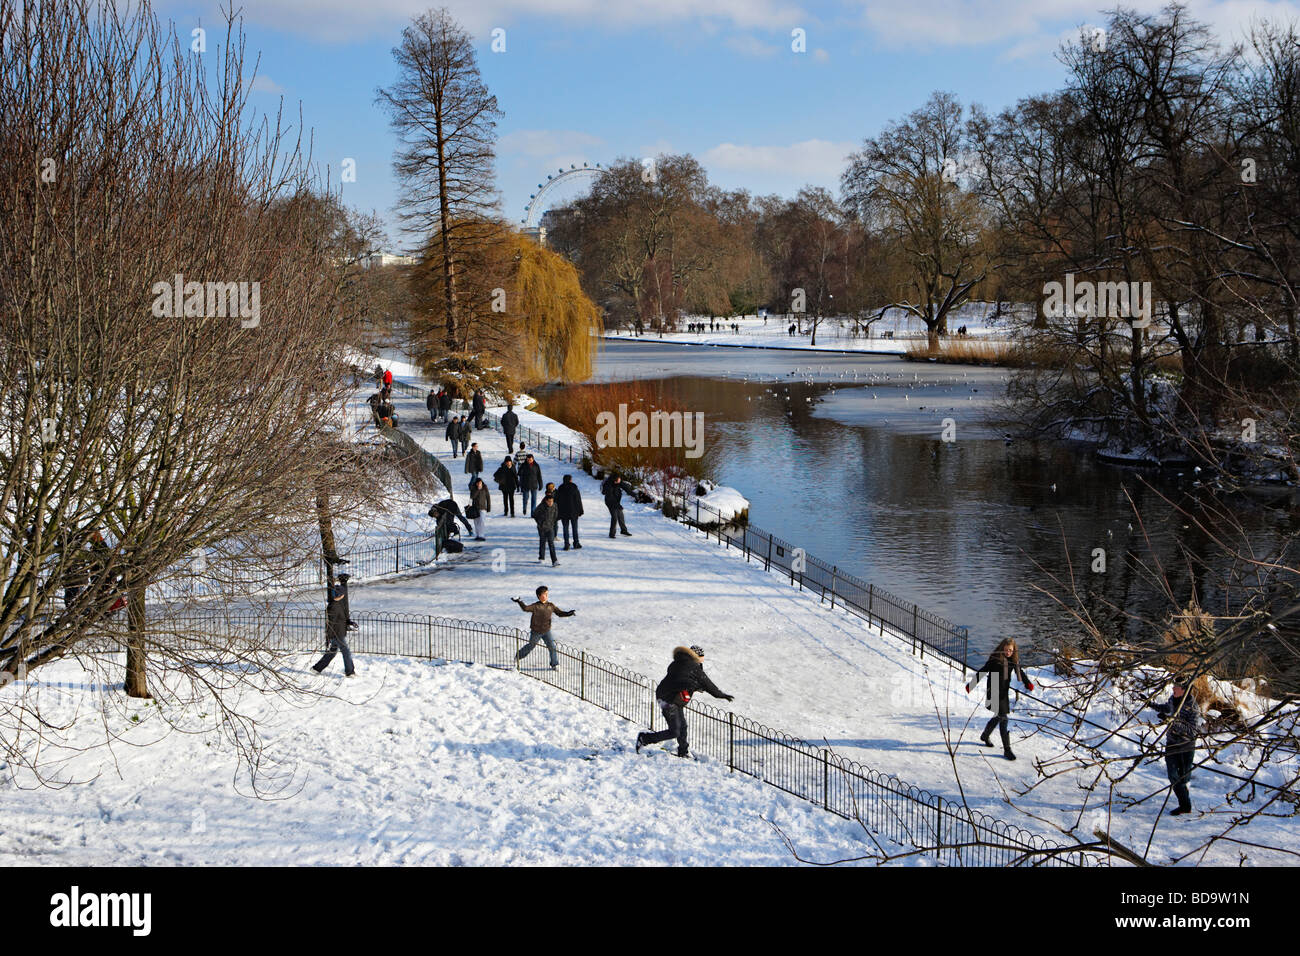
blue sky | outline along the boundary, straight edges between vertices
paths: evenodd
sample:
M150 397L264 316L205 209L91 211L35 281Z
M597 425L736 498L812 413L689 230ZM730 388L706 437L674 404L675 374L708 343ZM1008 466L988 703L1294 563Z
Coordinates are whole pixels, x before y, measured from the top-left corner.
M806 183L836 188L846 153L885 123L918 107L937 88L995 110L1060 83L1062 72L1054 53L1082 25L1102 25L1108 4L1070 0L851 0L803 4L774 0L458 0L445 4L477 41L481 73L505 114L498 126L498 178L504 215L517 222L535 186L563 166L688 151L703 162L713 183L790 196ZM283 103L287 123L298 124L298 108L313 136L315 160L332 168L336 183L341 160L355 159L357 182L342 185L346 203L377 212L390 224L394 248L405 244L392 210L399 188L390 168L394 143L385 115L374 103L374 90L395 78L391 50L410 18L434 4L397 0L251 0L241 9L249 63L260 57L253 107L273 112ZM1191 12L1226 37L1239 38L1253 17L1300 18L1300 0L1191 0ZM218 3L159 1L154 8L185 37L194 26L216 27L222 22ZM494 28L504 29L505 52L491 52ZM795 29L804 30L805 52L793 51ZM1163 4L1140 0L1126 5L1153 12Z

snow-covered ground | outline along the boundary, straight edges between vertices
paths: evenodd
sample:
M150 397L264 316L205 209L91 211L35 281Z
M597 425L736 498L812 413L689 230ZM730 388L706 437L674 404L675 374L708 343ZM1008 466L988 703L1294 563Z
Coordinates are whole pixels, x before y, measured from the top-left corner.
M26 772L0 774L0 865L341 865L779 865L795 863L772 824L779 826L802 853L824 860L859 855L866 849L858 825L707 761L685 761L659 749L633 754L630 723L524 677L483 667L398 658L367 658L354 679L310 674L310 656L296 655L285 663L309 690L290 699L246 688L241 707L258 722L264 762L254 780L199 704L174 717L186 731L169 730L153 705L111 694L74 661L44 667L27 683L48 716L70 722L67 731L45 735L46 787ZM106 727L116 740L103 746Z
M849 334L855 323L848 319L830 318L822 320L817 330L815 346L810 344L811 336L806 332L792 336L786 331L794 318L777 315L768 316L766 320L753 315L720 320L718 331L692 332L683 331L659 333L646 330L638 337L625 329L606 331L605 338L696 345L723 345L781 349L902 354L924 341L924 324L897 308L872 325L870 338ZM970 337L1007 336L1009 329L1009 316L993 319L995 308L993 303L968 303L950 314L947 323L954 338L958 326L966 325ZM681 323L707 321L707 317L689 317ZM731 330L732 323L739 326L739 333Z
M444 558L433 572L409 579L354 587L351 606L362 610L431 614L522 627L527 622L509 598L531 596L537 584L546 584L559 607L579 609L577 617L556 621L556 637L637 672L660 677L675 645L687 641L704 645L709 673L723 690L736 695L736 712L817 744L824 744L873 768L951 798L963 791L972 807L1057 840L1062 835L1028 813L1068 828L1088 823L1079 786L1087 778L1066 774L1022 796L1017 792L1037 780L1034 762L1060 756L1060 726L1047 726L1046 709L1027 703L1011 717L1018 762L1008 763L976 742L987 716L979 694L966 695L962 672L912 654L908 645L789 585L787 581L645 506L624 499L631 538L608 538L608 516L594 478L535 451L546 482L571 473L583 496L582 551L561 551L559 568L537 560L537 536L529 518L500 518L501 498L491 481L494 513L487 523L485 543L467 542L464 554ZM1151 859L1175 857L1215 831L1234 808L1210 796L1211 780L1202 772L1194 785L1202 817L1161 822ZM1155 808L1148 803L1111 821L1114 836L1144 845ZM1166 787L1163 760L1148 761L1121 788L1121 793L1142 796ZM421 424L415 399L402 399L412 435L441 457L447 454L441 428ZM489 477L506 452L501 434L487 430L476 432ZM520 422L565 441L573 440L569 429L530 412ZM1292 824L1290 820L1266 820L1251 826L1251 837L1265 844ZM1050 671L1032 674L1044 700L1065 691ZM469 499L458 463L445 459L457 481L456 496L463 506ZM1224 845L1206 860L1236 863L1236 851ZM1100 722L1123 719L1117 710L1097 715ZM1219 759L1248 761L1249 755L1225 753ZM945 736L956 740L955 769Z

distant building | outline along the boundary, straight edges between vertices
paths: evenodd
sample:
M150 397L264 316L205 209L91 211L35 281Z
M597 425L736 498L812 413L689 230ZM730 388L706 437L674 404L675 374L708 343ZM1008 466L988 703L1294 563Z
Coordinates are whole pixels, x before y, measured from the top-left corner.
M533 227L527 226L520 227L520 233L528 237L540 245L545 246L546 242L546 230L545 226L537 226Z
M408 265L412 265L416 262L415 257L407 255L399 255L382 252L375 252L359 261L361 265L366 268Z

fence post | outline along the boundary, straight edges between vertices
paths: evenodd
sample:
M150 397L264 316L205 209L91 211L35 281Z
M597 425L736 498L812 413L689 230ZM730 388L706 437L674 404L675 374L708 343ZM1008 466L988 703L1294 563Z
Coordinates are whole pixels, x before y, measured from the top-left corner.
M823 759L823 803L824 809L829 810L829 751L823 747L822 753Z
M580 666L580 700L585 701L585 675L586 657L585 650L581 651Z
M697 496L695 503L695 522L698 527L699 524L699 500Z
M936 859L941 859L942 849L942 821L943 817L942 804L942 797L936 796L936 818L935 831Z
M733 772L735 768L734 765L734 745L735 741L734 730L734 713L728 710L729 739L728 762L729 772Z
M765 565L765 571L770 571L772 551L772 539L770 533L767 537L768 541L767 555Z
M913 607L913 621L912 634L914 645L918 637L918 605L914 604Z
M395 564L394 573L400 572L400 539L395 539Z
M831 588L830 592L831 596L830 608L834 610L836 593L835 591L836 583L837 567L833 566L832 571Z

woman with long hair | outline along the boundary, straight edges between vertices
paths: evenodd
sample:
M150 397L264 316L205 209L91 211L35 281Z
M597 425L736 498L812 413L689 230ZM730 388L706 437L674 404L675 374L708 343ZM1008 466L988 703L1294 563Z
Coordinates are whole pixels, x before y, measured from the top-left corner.
M980 737L981 742L987 747L993 747L990 736L995 726L999 729L1004 748L1004 757L1009 760L1017 759L1011 749L1008 722L1010 710L1009 694L1011 677L1013 672L1030 692L1035 686L1025 675L1020 665L1016 641L1011 637L1001 641L985 663L966 686L966 692L970 692L977 676L982 673L987 673L986 686L986 707L996 714L987 723Z

